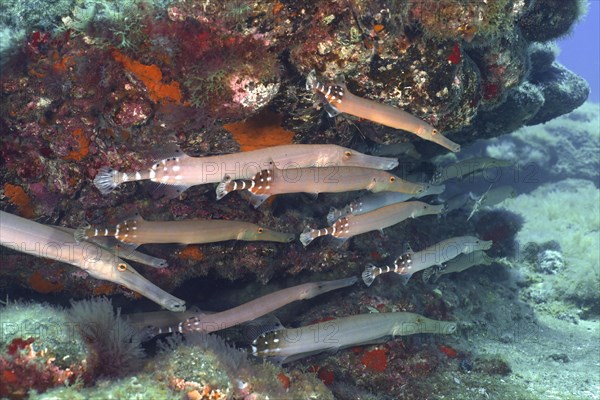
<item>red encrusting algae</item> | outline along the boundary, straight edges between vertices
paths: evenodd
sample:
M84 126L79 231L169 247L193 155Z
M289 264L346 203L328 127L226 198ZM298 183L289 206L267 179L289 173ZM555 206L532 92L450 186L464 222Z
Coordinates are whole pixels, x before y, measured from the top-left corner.
M458 352L453 348L452 347L440 344L438 345L438 349L448 357L451 358L455 358L458 356Z
M281 383L284 389L288 390L290 386L290 379L285 373L281 372L277 375L277 378Z
M34 214L33 210L33 206L30 198L21 186L13 185L9 183L5 183L3 187L5 196L8 196L9 202L16 206L19 212L23 217L28 218L33 218Z
M375 349L364 353L361 359L361 363L365 366L366 369L378 372L383 372L387 367L387 352L383 349Z
M45 293L43 294L60 292L64 289L64 285L60 283L55 283L50 281L42 276L42 275L38 270L29 277L28 282L32 289L40 293Z
M322 367L317 365L312 365L314 366L309 367L308 371L311 372L316 373L318 378L327 386L330 386L333 382L335 377L333 371L326 367Z
M204 254L198 245L189 245L185 247L185 248L178 252L179 257L182 259L194 261L200 261L204 258Z
M77 144L78 148L71 150L68 155L64 157L65 160L80 161L88 155L90 142L88 138L85 135L82 128L76 128L72 133L73 138Z
M122 63L127 70L133 73L136 77L142 81L148 90L150 98L153 102L173 102L180 103L182 99L182 94L178 82L172 82L167 84L162 82L163 76L161 70L155 65L146 65L134 60L115 50L112 55L115 60Z
M281 115L266 110L261 112L255 116L244 121L232 123L224 125L224 128L228 130L239 144L241 151L250 151L272 146L280 145L291 144L294 136L293 132L286 130L281 127L282 119Z

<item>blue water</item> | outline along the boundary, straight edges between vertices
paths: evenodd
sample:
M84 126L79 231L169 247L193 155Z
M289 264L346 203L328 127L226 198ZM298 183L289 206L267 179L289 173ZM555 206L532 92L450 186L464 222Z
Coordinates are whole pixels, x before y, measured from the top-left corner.
M589 2L589 8L588 13L575 27L572 34L562 40L558 41L559 46L561 50L558 60L564 65L587 80L592 88L589 96L589 100L595 102L600 102L600 0L593 0Z

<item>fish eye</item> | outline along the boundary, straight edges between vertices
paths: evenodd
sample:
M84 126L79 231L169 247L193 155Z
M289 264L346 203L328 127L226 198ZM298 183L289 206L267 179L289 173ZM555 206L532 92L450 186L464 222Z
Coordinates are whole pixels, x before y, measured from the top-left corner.
M124 263L119 263L117 266L117 270L121 272L122 272L126 271L127 267L128 266Z
M352 152L350 151L345 151L344 154L345 157L347 158L351 156L352 156Z
M258 233L261 234L265 231L264 230L262 227L259 227L257 230Z
M434 128L433 130L432 128L432 134L434 135L438 133L438 130Z
M395 182L396 178L394 176L390 176L389 180L391 184L392 183Z

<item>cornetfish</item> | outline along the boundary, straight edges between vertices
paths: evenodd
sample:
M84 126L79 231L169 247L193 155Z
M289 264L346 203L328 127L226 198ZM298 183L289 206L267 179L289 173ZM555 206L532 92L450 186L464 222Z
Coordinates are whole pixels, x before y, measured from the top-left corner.
M342 209L331 208L327 216L327 220L329 224L333 224L338 219L344 216L351 215L357 215L372 211L385 206L406 201L412 198L420 198L435 194L441 194L445 189L445 185L430 185L423 191L416 194L411 194L387 191L378 193L369 194L361 197L353 201Z
M122 246L118 241L113 238L107 237L100 237L76 240L79 241L86 240L98 245L100 247L108 249L111 253L116 254L120 257L128 260L133 261L155 268L164 268L169 266L166 260L154 257L136 250L122 248ZM77 231L76 229L59 226L52 226L55 228L63 231L75 237Z
M349 215L339 218L334 224L327 228L319 229L312 229L308 226L300 236L300 240L305 247L318 237L322 236L331 235L336 238L344 241L353 236L364 233L376 230L380 230L392 226L409 218L414 218L426 215L439 214L444 211L444 205L430 205L426 203L418 201L412 201L393 204L363 214L355 215Z
M498 159L490 157L474 157L466 159L438 168L435 172L431 181L432 184L439 184L454 178L461 178L479 171L491 168L497 168L508 167L514 165L514 161Z
M75 266L87 272L93 277L97 279L107 280L124 286L148 298L171 311L185 311L185 302L164 291L146 279L136 271L126 262L106 249L89 242L77 243L73 240L73 235L60 229L45 225L1 211L0 212L0 244L13 250L36 256L64 262Z
M251 202L256 208L272 195L303 192L315 194L327 192L342 192L366 189L374 192L389 191L413 194L421 193L428 188L429 184L413 183L402 179L388 172L376 169L357 167L333 167L311 168L283 169L274 167L261 171L249 180L233 180L229 177L219 184L216 190L218 200L232 191L239 191L246 190L252 194Z
M460 152L460 145L447 138L440 132L429 124L414 116L398 108L356 96L349 91L344 85L325 85L317 80L314 69L307 77L306 86L307 90L313 91L324 96L328 104L328 112L330 116L334 116L340 113L344 113L368 120L397 129L400 129L415 134L421 138L438 144L453 152Z
M230 240L253 241L270 241L288 243L295 239L295 234L274 231L249 222L226 220L192 220L170 221L147 221L138 216L124 221L111 228L93 227L88 225L80 227L75 234L75 239L79 241L101 236L111 236L122 242L139 245L149 243L168 243L191 244L211 243Z
M469 253L480 250L489 250L494 243L491 241L485 241L473 236L460 236L447 239L437 243L418 252L409 251L396 258L393 267L387 266L382 268L371 265L366 268L362 275L363 280L367 286L370 286L376 277L384 273L393 272L403 276L405 285L414 273L436 265L441 265L446 262L453 259L461 254Z
M255 339L251 348L252 354L258 357L267 358L277 363L284 364L312 355L327 351L331 352L349 347L386 342L388 338L422 333L443 334L453 334L457 328L457 322L432 320L418 314L407 312L392 312L390 313L377 313L356 315L327 321L298 328L276 330L262 335Z
M494 259L489 256L482 250L478 250L470 253L464 253L459 255L442 266L440 266L426 269L423 273L423 281L435 283L442 275L453 273L461 272L474 266L481 265L490 265L493 263Z
M125 182L148 180L165 185L175 186L178 191L182 192L190 186L221 182L227 175L232 179L246 179L250 178L273 163L280 169L325 166L354 166L388 170L395 168L398 164L398 160L393 158L370 156L341 146L324 144L291 144L271 147L245 152L203 157L190 157L178 149L174 154L153 163L148 169L140 171L121 172L109 167L103 167L95 177L94 184L104 194L109 193L119 185Z
M131 314L129 318L139 327L145 327L148 338L162 334L177 332L183 333L192 332L213 332L224 329L253 320L268 314L292 302L312 298L330 291L353 285L357 281L357 277L352 277L329 281L310 282L276 291L260 297L236 307L223 311L213 313L188 311L181 313L156 312Z
M188 320L183 325L183 332L195 331L206 332L212 332L228 328L232 326L258 318L274 311L292 302L300 300L309 299L327 292L352 285L357 281L357 277L352 277L329 281L312 282L280 290L266 295L231 309L224 311L211 314L199 315Z

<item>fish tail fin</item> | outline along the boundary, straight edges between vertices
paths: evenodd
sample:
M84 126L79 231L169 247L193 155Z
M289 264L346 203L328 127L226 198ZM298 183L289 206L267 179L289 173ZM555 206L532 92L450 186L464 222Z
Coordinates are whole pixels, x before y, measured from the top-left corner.
M306 90L311 91L315 90L316 87L318 83L317 77L315 69L312 69L307 76L306 81Z
M374 272L379 268L372 264L369 264L363 272L362 274L362 278L364 282L367 286L371 285L378 274Z
M430 283L434 283L436 282L438 278L438 274L439 270L435 267L431 267L424 270L422 275L422 279L423 283L427 284Z
M106 195L113 191L120 183L118 176L119 172L116 170L109 167L102 167L94 179L94 184L102 194Z
M305 247L309 244L316 238L318 234L318 230L311 229L311 228L307 226L303 232L301 234L299 239L300 241L303 245Z
M90 224L86 222L81 225L76 229L74 233L74 237L77 243L87 240L88 239L89 239L88 231L91 227L91 225Z
M437 218L438 220L446 217L449 212L449 208L447 203L445 202L444 202L440 205L442 206L439 213L437 213Z
M231 177L227 176L223 181L219 183L216 189L216 196L217 200L219 200L235 189L235 185L233 180Z

